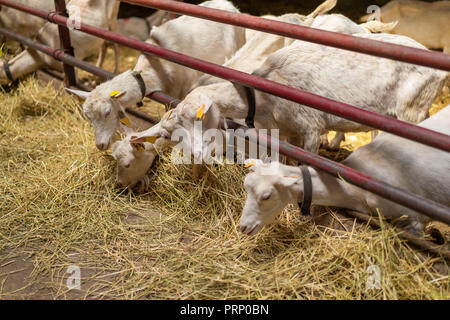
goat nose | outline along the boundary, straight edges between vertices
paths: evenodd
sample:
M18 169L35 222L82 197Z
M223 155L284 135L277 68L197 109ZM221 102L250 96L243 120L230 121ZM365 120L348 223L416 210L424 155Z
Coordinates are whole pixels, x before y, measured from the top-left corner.
M129 168L131 164L128 164L124 166L125 168Z
M96 143L97 148L102 151L104 151L108 149L109 147L109 142L100 142Z
M241 225L240 228L241 232L245 234L245 232L247 228L246 226Z
M102 151L104 151L108 149L109 145L108 143L100 143L96 144L97 148Z

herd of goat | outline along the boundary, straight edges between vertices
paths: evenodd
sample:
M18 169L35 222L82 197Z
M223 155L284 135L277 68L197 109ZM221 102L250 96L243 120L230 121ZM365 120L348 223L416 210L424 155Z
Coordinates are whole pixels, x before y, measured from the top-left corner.
M105 0L72 0L67 5L80 8L82 22L121 33L169 49L352 105L450 135L450 105L428 119L430 107L450 78L448 72L347 51L321 45L186 16L169 19L164 12L158 12L149 19L132 18L117 21L118 3ZM202 161L208 154L214 142L204 141L195 134L195 123L200 120L203 130L220 129L221 119L228 118L243 122L249 112L249 100L244 87L150 55L141 54L135 67L98 86L90 92L68 89L84 99L83 110L94 129L96 146L100 150L112 149L112 155L117 161L117 184L121 187L135 187L148 188L149 180L147 174L157 154L175 145L171 135L177 130L184 130L191 139L182 142L192 151L195 162ZM304 196L303 169L308 171L312 181L312 204L334 206L372 214L378 210L386 217L399 220L411 233L421 233L428 220L426 216L346 183L311 167L303 168L274 162L265 164L260 160L252 159L246 165L252 172L244 179L247 197L240 223L241 231L249 235L255 234L265 225L272 222L287 204L300 202ZM425 3L418 1L394 0L381 9L381 21L365 15L360 25L340 14L328 14L338 0L327 0L307 16L293 13L267 18L421 49L440 49L450 54L450 2ZM450 153L442 151L382 132L369 144L352 153L343 164L393 185L450 207ZM325 133L332 131L338 132L330 147L337 149L346 132L370 131L369 127L262 92L256 91L255 96L256 112L254 117L256 129L278 129L281 139L317 154ZM135 132L124 111L156 90L182 100L176 108L167 112L158 124L142 132ZM0 20L3 25L55 48L59 46L57 27L38 19L16 16L23 13L1 9ZM60 69L62 65L46 55L27 49L8 62L9 73L0 66L0 81L10 81L45 65ZM81 32L70 31L76 57L83 59L100 51L98 66L102 64L105 53L105 41ZM238 9L228 0L210 0L199 5L239 13ZM21 0L21 2L42 2L41 8L51 10L53 1ZM124 131L125 138L116 141L118 131Z

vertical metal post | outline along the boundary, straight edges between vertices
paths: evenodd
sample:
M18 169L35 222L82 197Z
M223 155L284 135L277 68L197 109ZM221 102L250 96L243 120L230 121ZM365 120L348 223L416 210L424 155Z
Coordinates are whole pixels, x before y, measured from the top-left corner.
M74 50L71 45L70 34L69 29L65 26L58 25L59 36L60 40L60 44L65 53L74 56ZM75 86L76 84L76 76L74 67L68 64L64 63L65 83L66 87ZM55 9L58 14L68 17L69 16L66 7L65 0L55 0Z

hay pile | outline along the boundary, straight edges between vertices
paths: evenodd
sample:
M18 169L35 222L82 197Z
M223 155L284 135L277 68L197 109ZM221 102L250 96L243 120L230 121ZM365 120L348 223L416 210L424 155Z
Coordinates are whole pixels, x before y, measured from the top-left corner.
M446 261L421 255L399 239L396 232L387 227L377 232L366 226L349 225L343 232L316 225L307 219L299 218L297 208L286 210L274 226L266 228L255 237L245 237L238 231L238 221L245 197L242 183L245 172L241 167L216 165L199 181L192 181L190 166L176 166L163 156L153 170L155 175L150 193L139 195L114 188L114 163L110 155L96 151L91 126L84 119L74 98L49 86L41 88L31 76L10 93L0 93L0 218L0 298L22 298L39 296L39 290L32 284L41 283L51 298L197 299L449 299L450 280L448 273L440 274L434 268L437 262L445 265ZM3 268L20 255L32 263L32 273L25 286L12 289L7 284L13 272L6 274ZM80 266L82 279L81 290L68 291L66 286L67 268L71 265ZM382 271L381 290L366 290L367 268L376 264Z

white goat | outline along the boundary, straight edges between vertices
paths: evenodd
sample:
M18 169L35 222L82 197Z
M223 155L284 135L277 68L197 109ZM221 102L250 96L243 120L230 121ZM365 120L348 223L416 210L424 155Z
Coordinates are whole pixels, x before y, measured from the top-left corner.
M46 20L12 8L7 6L2 6L0 13L0 25L5 28L9 30L13 31L21 35L29 38L33 38L37 35L40 28L47 22ZM16 0L15 2L48 11L53 11L55 8L53 0Z
M268 55L287 45L292 40L283 37L260 32L255 32L242 48L229 60L223 65L231 68L245 72L251 72L258 68L264 62ZM296 24L301 24L307 17L296 14L286 14L279 17L273 17L274 20L283 21ZM209 75L204 75L192 86L191 90L197 87L219 82L226 81ZM140 137L146 136L150 138L160 135L160 126L156 126L151 129L143 132L132 134ZM137 165L135 169L132 164L129 170L124 170L123 164L122 169L117 172L134 170L133 177L138 177L138 172L140 172L142 178L145 177L147 171L141 166ZM122 150L128 150L128 154L125 158L129 159L129 156L134 149L130 146L129 139L125 139L117 145L123 146ZM171 116L164 116L161 121L167 123L173 122L176 117L176 112L169 111ZM132 182L133 184L138 179L133 179ZM118 162L118 169L122 165ZM325 6L320 6L325 10ZM165 136L169 136L168 131ZM154 158L149 158L152 162ZM314 11L318 14L320 11ZM117 178L120 179L120 173ZM152 165L149 162L148 166ZM145 139L140 142L145 141Z
M159 10L147 18L131 17L118 20L118 33L127 36L143 41L147 40L150 36L151 31L153 27L156 27L161 25L169 20L169 14L164 11Z
M245 29L246 38L246 42L247 41L251 40L254 36L262 32L252 29ZM277 20L277 17L273 15L263 15L265 16L261 16L261 18L273 20Z
M231 57L245 42L245 31L241 28L187 16L181 16L153 29L147 42L188 55L220 64L224 63L227 57ZM124 111L124 107L134 105L143 99L141 87L132 72L126 71L113 79L100 85L90 93L75 92L86 100L83 106L84 111L93 124L97 148L104 150L109 148L113 136L119 125L119 113ZM202 74L198 71L149 55L141 55L134 70L140 73L145 83L145 96L155 91L162 91L174 97L183 97L190 89L193 84ZM238 12L231 2L224 0L215 0L202 3L201 5L234 12ZM114 91L118 91L113 98L109 95Z
M421 1L409 0L393 0L382 7L380 12L376 12L365 16L360 19L363 21L368 21L380 18L382 22L399 22L391 32L397 34L408 36L414 39L430 49L443 49L445 53L450 54L450 1L438 1L431 3Z
M340 14L332 14L328 15L318 15L312 22L311 27L324 30L353 35L356 34L363 34L385 32L392 30L396 24L395 22L386 24L376 21L372 21L358 25L348 18ZM328 144L327 134L324 134L321 138L322 144L327 145L331 149L335 150L339 149L341 143L345 138L345 134L342 132L337 132L332 141Z
M307 16L302 16L302 21L304 24L309 26L315 18L328 12L336 6L337 0L327 0L320 5L311 13ZM256 35L262 32L251 29L246 29L246 40L248 41L252 39ZM295 21L290 21L280 20L280 18L273 15L265 15L260 17L262 18L292 23L298 23ZM286 16L288 15L283 15ZM301 15L296 15L299 16ZM289 44L291 43L286 43Z
M112 155L117 162L116 186L121 187L127 187L132 188L139 185L139 191L142 192L148 188L149 179L147 175L148 171L151 167L157 155L163 152L173 144L169 138L160 137L151 141L144 139L136 143L129 142L137 137L139 133L135 132L132 128L124 126L124 130L126 135L123 140L115 142L112 146ZM160 132L160 124L158 124L142 132L146 135L152 136ZM163 117L163 119L167 118L172 114L173 110L166 113Z
M250 73L262 65L266 58L272 53L282 48L291 43L292 39L282 37L261 32L256 32L250 40L229 60L223 65L232 68L241 71ZM348 33L355 32L369 32L362 27L357 25L347 18L340 15L326 15L315 18L321 20L317 27L330 30L339 28L340 31ZM193 85L192 89L203 86L221 82L225 82L225 80L209 75L204 75ZM297 14L287 14L280 17L275 17L274 20L282 21L296 24L300 24L308 18ZM176 110L171 117L163 117L162 122L166 128L176 125ZM152 138L151 135L159 136L156 130L148 131L137 133L137 137L147 137ZM166 130L162 130L167 137L171 134ZM141 170L141 174L145 175L145 170ZM341 139L337 138L332 141L338 140L339 144Z
M130 37L141 41L145 41L149 38L152 26L149 23L146 18L132 17L127 18L118 19L118 33L122 35Z
M266 59L270 54L275 52L289 44L290 39L284 37L262 32L256 32L251 39L247 39L246 44L236 52L233 57L224 63L223 66L244 72L249 73L254 71L263 64ZM220 82L224 82L227 81L208 74L205 74L193 85L190 91L198 87ZM286 14L279 17L274 17L273 20L291 23L294 24L301 24L307 17L297 14Z
M450 207L450 153L446 152L382 132L373 142L358 149L349 156L342 164L381 180L389 184L428 199ZM282 210L290 203L296 204L303 200L303 179L300 167L286 166L279 163L264 164L259 160L250 160L254 165L250 168L253 172L246 176L244 184L247 194L247 198L240 221L240 228L245 234L252 235L258 232L263 226L273 222ZM429 218L417 212L385 199L311 167L307 167L312 177L312 201L314 205L339 207L357 211L368 214L376 214L376 210L388 218L402 220L401 225L405 226L409 231L416 234L421 233ZM450 135L450 105L418 125L422 127ZM408 216L406 220L398 219L404 215Z
M449 74L445 72L386 59L382 59L363 54L346 51L302 41L296 41L291 45L271 54L262 67L253 73L264 78L382 114L396 117L402 120L418 123L427 117L429 107L442 88ZM255 123L257 128L280 129L280 137L299 139L297 145L311 152L317 152L320 144L320 135L330 130L343 132L368 131L370 128L272 95L256 91L256 110ZM177 121L168 125L162 122L161 127L170 133L177 128L183 128L193 135L194 122L201 116L204 129L217 128L221 116L236 119L246 118L248 111L248 104L243 86L230 83L217 83L194 89L178 106ZM358 37L388 42L425 49L422 45L407 37L387 34L357 34ZM207 150L211 149L208 143L191 140L192 150Z
M73 0L68 3L69 15L71 19L76 19L77 10L70 11L70 8L79 8L80 18L83 23L106 29L111 28L111 23L110 19L113 15L111 10L114 11L119 2L115 1L112 7L107 4L112 4L107 0ZM42 53L27 49L9 61L9 66L12 77L16 78L34 71L45 65L58 70L62 70L62 64L51 57ZM70 31L71 42L75 52L75 56L81 60L96 53L105 41L101 39L78 31ZM53 48L60 48L60 42L57 25L52 23L45 23L36 36L38 41ZM0 66L0 82L8 82L9 80L3 66Z
M236 53L233 57L223 65L240 71L241 71L250 73L262 65L266 58L272 53L282 48L286 45L287 40L285 37L273 35L261 32L256 32L250 40L241 48ZM163 131L166 136L170 136L170 132L160 127L163 122L166 128L176 124L176 115L177 109L173 112L170 112L171 117L165 116L162 119L158 127L152 127L159 129L155 130L154 129L141 132L137 134L137 137L148 138L154 138L160 136ZM215 83L225 82L225 80L215 77L211 75L205 74L192 86L191 90L197 87L203 86ZM299 24L307 17L296 14L287 14L273 19L276 20ZM144 174L146 172L140 171Z

